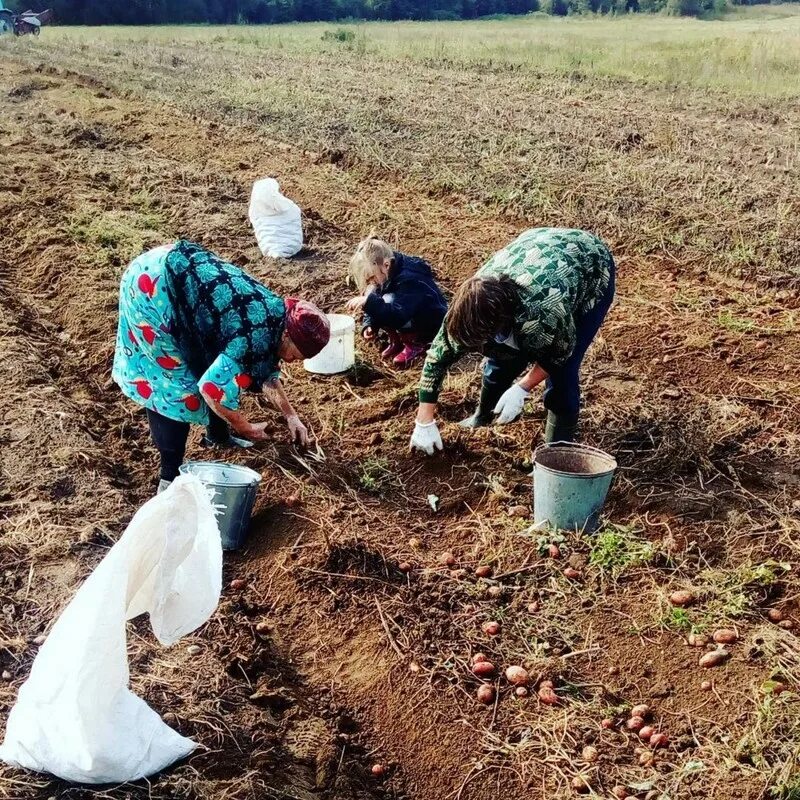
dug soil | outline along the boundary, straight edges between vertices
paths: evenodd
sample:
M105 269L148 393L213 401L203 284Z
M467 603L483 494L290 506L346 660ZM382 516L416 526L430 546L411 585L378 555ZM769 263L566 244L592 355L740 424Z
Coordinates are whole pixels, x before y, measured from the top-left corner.
M209 624L166 652L155 644L144 621L130 631L132 686L172 725L201 744L196 754L146 785L109 789L114 797L348 798L393 797L468 800L571 797L585 783L604 798L620 783L636 796L759 798L794 779L789 733L797 721L793 691L772 698L770 679L794 688L796 584L798 517L798 347L796 293L738 281L661 257L644 257L612 239L619 268L619 298L586 364L583 438L616 454L621 468L608 505L607 553L588 535L556 540L529 529L531 449L541 438L541 403L517 424L467 433L453 424L471 410L480 376L476 360L460 365L441 396L445 452L430 460L408 452L417 374L394 371L361 342L356 369L341 377L310 376L294 365L286 370L286 389L316 438L309 453L291 447L279 416L253 399L248 412L271 421L271 443L237 458L264 475L247 549L225 557L225 580L244 579L244 589L228 590ZM394 176L340 165L251 130L145 102L90 76L5 61L0 80L0 229L2 424L0 703L4 721L49 625L156 486L156 460L142 411L124 399L110 380L119 278L127 262L142 249L183 237L198 241L251 272L281 294L307 297L334 312L353 294L345 279L348 254L384 209L383 224L405 250L428 257L448 291L520 230L521 221L492 215ZM304 211L306 248L291 262L263 259L245 216L250 185L272 174ZM500 667L522 663L531 675L529 695L520 697L498 676L495 703L480 705L469 662L479 650ZM2 767L0 798L81 797L83 789ZM687 634L724 625L737 629L727 664L702 675ZM624 727L630 705L643 702L670 742L655 752ZM668 594L688 587L698 602L684 611L670 605ZM541 680L554 682L556 705L538 699ZM195 432L187 458L208 458ZM780 609L783 628L765 618L767 608ZM492 566L493 578L475 577L480 564ZM483 632L488 621L501 624L498 637ZM783 746L764 732L782 726Z

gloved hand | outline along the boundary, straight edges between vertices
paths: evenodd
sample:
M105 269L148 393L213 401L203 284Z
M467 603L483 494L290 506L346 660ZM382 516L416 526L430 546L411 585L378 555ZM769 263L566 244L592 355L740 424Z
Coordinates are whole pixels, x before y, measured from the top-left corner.
M498 415L496 422L500 424L506 424L511 422L517 418L522 412L525 402L530 393L519 384L515 383L503 394L494 409L494 413Z
M436 422L424 423L416 422L414 431L411 438L410 445L411 450L418 450L425 453L430 456L434 454L435 449L443 450L443 443Z

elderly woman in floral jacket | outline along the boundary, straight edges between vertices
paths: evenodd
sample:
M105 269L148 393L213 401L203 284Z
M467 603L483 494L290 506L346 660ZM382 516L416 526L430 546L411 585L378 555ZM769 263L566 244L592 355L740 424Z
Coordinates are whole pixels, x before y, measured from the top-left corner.
M161 456L159 492L177 475L184 455L190 424L207 425L206 445L249 447L252 442L266 439L265 423L252 423L238 410L243 391L264 391L284 415L292 438L305 445L309 435L285 393L280 380L280 362L314 357L327 343L330 335L328 318L315 305L292 298L282 299L245 272L198 245L181 241L145 252L131 263L121 279L118 332L112 375L125 395L146 409L153 440Z
M416 424L410 446L430 454L444 446L434 418L438 396L447 370L466 352L483 352L486 357L479 403L475 413L460 424L472 428L489 424L495 419L500 424L510 423L519 416L532 389L545 381L544 404L548 411L545 441L572 441L576 433L580 404L579 374L582 360L612 304L615 288L615 263L608 248L596 235L580 230L541 228L528 230L489 259L476 274L461 286L452 302L446 318L429 351L423 367Z

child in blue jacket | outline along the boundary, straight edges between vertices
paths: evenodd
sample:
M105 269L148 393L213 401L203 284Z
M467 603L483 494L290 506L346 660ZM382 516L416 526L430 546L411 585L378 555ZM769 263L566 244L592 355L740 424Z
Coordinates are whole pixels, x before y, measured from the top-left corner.
M347 307L350 314L362 310L364 314L362 336L373 342L381 329L387 334L389 342L381 354L384 359L391 360L398 368L405 369L425 353L442 324L447 308L447 302L435 280L430 265L422 259L395 251L383 240L370 236L359 243L350 263L350 272L362 295L349 301Z

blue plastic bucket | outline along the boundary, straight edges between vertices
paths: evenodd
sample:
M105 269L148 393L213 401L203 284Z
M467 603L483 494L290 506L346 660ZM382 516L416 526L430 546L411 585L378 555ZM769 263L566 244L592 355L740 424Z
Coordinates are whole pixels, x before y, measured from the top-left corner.
M214 461L186 462L180 468L180 473L196 475L208 487L214 490L213 504L220 508L217 518L223 550L235 550L242 546L246 540L261 475L250 468Z
M533 491L534 513L534 526L556 529L592 532L596 529L617 464L613 457L601 450L581 444L565 442L540 445L534 452Z

